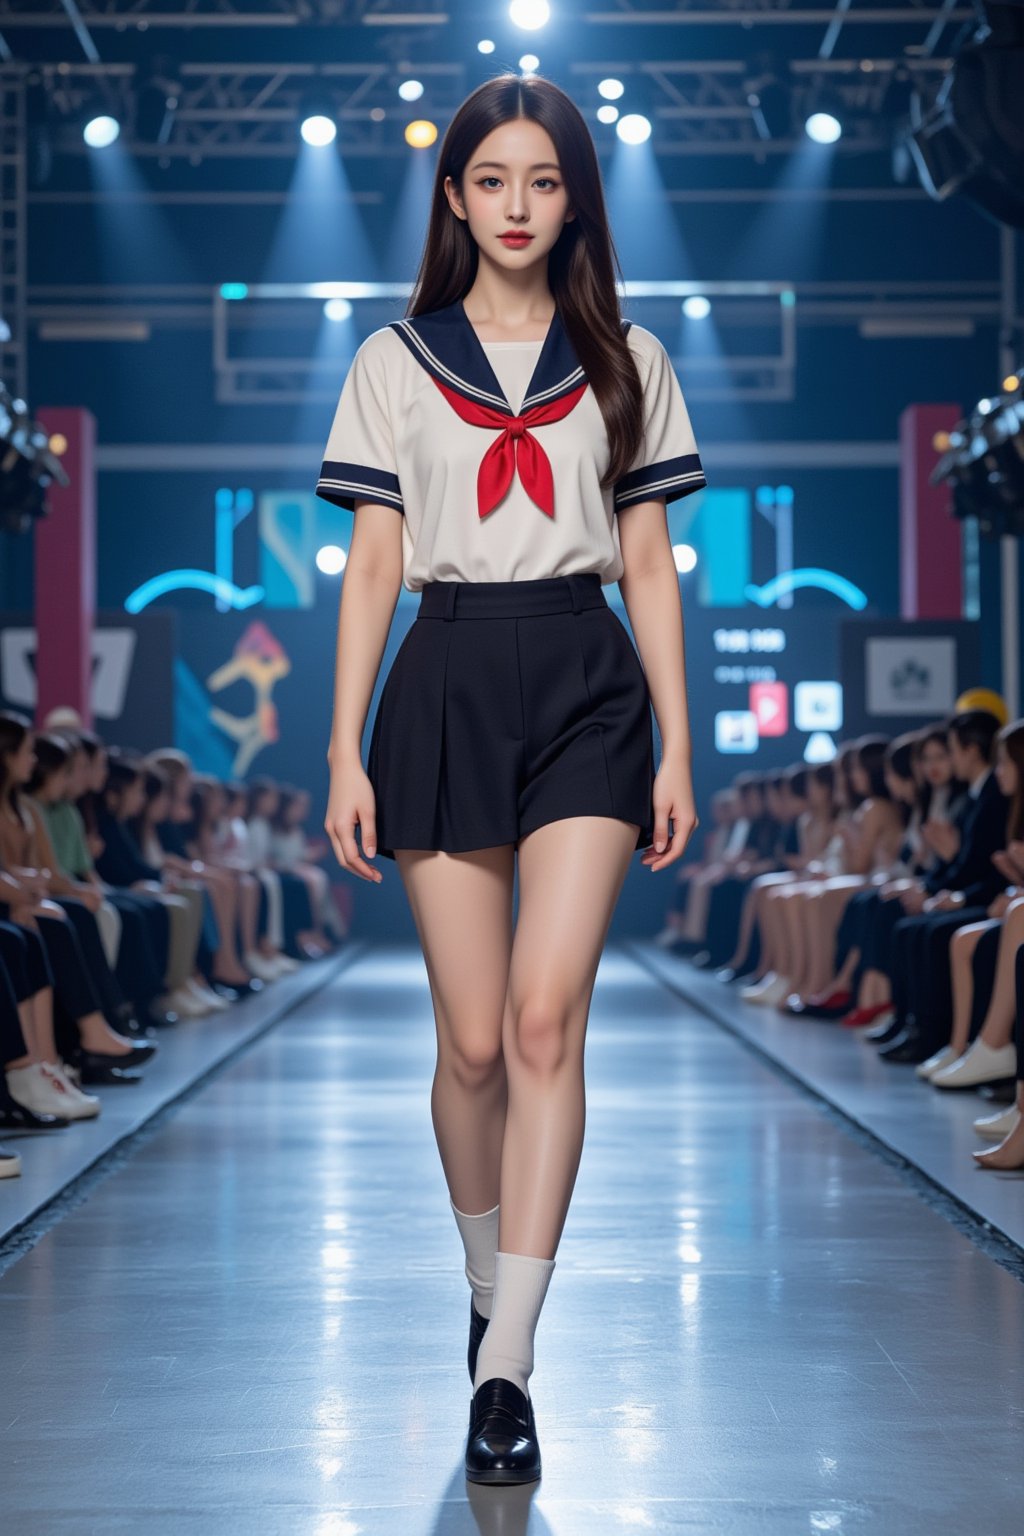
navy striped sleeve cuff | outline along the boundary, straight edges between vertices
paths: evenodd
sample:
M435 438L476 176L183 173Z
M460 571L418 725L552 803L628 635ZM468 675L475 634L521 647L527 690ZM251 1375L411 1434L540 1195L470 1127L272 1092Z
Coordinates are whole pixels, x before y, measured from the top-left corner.
M362 465L324 460L316 488L316 496L350 511L354 511L356 497L392 506L404 515L404 507L398 477L392 473Z
M707 483L698 454L694 453L661 461L635 469L615 482L613 506L616 512L635 503L664 496L666 503L676 500L704 487Z

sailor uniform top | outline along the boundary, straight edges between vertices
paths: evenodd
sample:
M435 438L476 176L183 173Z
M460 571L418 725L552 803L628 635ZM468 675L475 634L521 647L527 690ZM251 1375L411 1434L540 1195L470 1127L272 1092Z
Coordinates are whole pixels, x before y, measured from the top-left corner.
M368 335L355 352L336 409L315 494L352 512L358 497L390 506L403 515L403 585L413 592L434 580L512 581L597 571L605 584L623 575L616 515L635 503L656 498L673 501L707 485L681 388L663 344L646 328L625 320L622 325L643 387L644 434L641 448L627 472L609 487L599 484L610 458L603 416L556 308L543 341L482 342L459 301L427 314L392 322Z

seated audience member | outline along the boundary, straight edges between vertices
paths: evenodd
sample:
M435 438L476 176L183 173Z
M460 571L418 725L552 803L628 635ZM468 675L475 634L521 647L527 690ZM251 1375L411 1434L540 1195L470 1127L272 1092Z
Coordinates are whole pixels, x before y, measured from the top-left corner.
M96 981L101 966L110 975L93 914L80 904L80 910L91 924L93 948L84 951L78 932L88 932L87 923L79 929L67 910L50 892L61 881L52 874L53 857L41 812L24 790L35 766L34 734L29 720L15 713L2 711L0 721L0 917L39 936L44 948L57 999L51 1038L43 1040L41 1061L49 1067L49 1084L29 1067L25 1078L8 1077L8 1087L19 1101L40 1112L53 1109L52 1082L59 1076L67 1089L67 1102L75 1118L99 1114L99 1100L81 1093L80 1082L135 1080L124 1075L124 1070L148 1060L156 1051L156 1045L138 1045L118 1033L105 1017Z
M1005 850L992 855L996 874L1004 884L990 902L985 919L965 923L953 933L950 943L952 1006L952 1029L948 1039L933 1055L917 1066L917 1074L941 1089L972 1087L1014 1076L1017 1067L1013 1037L1015 1006L1015 959L1024 936L1024 842L1024 719L1003 726L996 739L994 776L1009 805ZM993 962L986 991L985 1006L980 1028L972 1040L970 1032L974 1004L973 963L980 940L990 936Z
M999 1114L984 1116L974 1122L975 1129L980 1133L998 1141L998 1145L990 1149L973 1151L972 1155L980 1166L1001 1170L1019 1170L1024 1168L1024 943L1017 948L1015 956L1015 1009L1014 1038L1016 1058L1015 1073L1015 1102Z
M947 1039L952 1005L949 954L953 933L964 924L985 918L988 906L1006 883L991 859L1006 843L1008 803L990 766L996 737L1001 727L996 716L981 709L956 714L949 723L949 739L954 775L968 784L967 799L958 827L933 828L928 840L948 859L896 898L903 909L892 929L887 969L892 987L894 1019L880 1037L880 1055L889 1062L924 1063Z
M712 889L734 879L741 868L748 869L750 862L764 857L774 847L777 835L777 824L768 816L764 777L753 770L736 775L734 785L740 797L744 833L742 845L737 846L738 838L731 838L725 854L694 877L690 883L686 915L682 927L681 937L684 945L697 952L705 946Z
M832 801L833 770L830 763L810 767L794 766L787 771L783 793L788 805L784 818L793 836L784 848L782 858L785 868L761 874L753 879L744 901L739 934L734 953L717 974L722 981L741 980L746 971L751 970L751 982L756 978L761 951L761 932L767 893L775 887L792 883L802 874L808 873L822 856L834 831L834 811Z
M312 959L322 957L325 951L316 941L314 935L315 920L309 887L299 874L277 866L273 851L274 827L280 796L279 787L273 779L263 775L253 777L248 783L247 821L250 849L255 868L269 875L279 885L281 896L284 953L292 957Z
M780 954L788 968L740 991L744 999L802 1014L812 998L822 993L832 973L836 935L844 908L855 890L864 888L880 871L889 870L897 856L903 828L902 814L891 799L885 780L885 754L889 743L884 738L867 735L837 756L836 787L848 814L836 818L837 829L822 854L822 870L767 892L768 910L777 909L778 920L773 953Z
M685 917L689 883L694 877L717 862L741 850L746 839L747 825L742 819L739 794L733 786L716 791L711 798L709 819L704 831L700 857L693 856L678 866L675 878L672 903L666 915L665 926L653 941L661 947L670 947L681 937Z
M255 867L247 817L248 791L245 782L234 780L223 786L224 801L222 814L217 824L215 847L216 862L239 871L254 885L255 900L251 903L250 927L243 959L255 975L261 972L249 963L255 957L267 971L270 980L298 969L297 962L283 953L284 938L280 881L275 872ZM265 924L261 932L257 920L261 911L265 911Z
M199 879L172 864L165 854L157 832L169 811L169 785L167 775L152 764L144 761L141 768L142 800L140 810L126 822L144 860L158 871L161 887L184 901L187 916L172 916L171 940L178 950L169 968L172 980L184 977L178 986L169 988L169 1001L174 1009L187 1017L200 1017L229 1008L231 1004L207 983L200 964L200 954L204 951L211 958L218 946L219 930L207 890Z
M206 863L195 846L196 821L191 760L177 749L166 748L150 754L147 761L168 775L169 815L155 827L165 857L164 868L200 880L209 894L216 920L216 947L210 959L208 977L214 990L234 1000L241 995L260 991L265 983L245 967L238 951L238 886L231 872Z
M189 848L208 868L218 870L232 885L236 907L238 932L241 940L241 960L247 971L265 982L273 982L283 973L259 950L259 928L262 900L262 887L255 875L229 855L225 844L224 831L227 796L224 786L211 775L193 774L191 800L193 815Z
M328 936L328 930L339 943L346 936L340 914L331 897L328 876L316 861L325 858L329 845L323 838L314 844L306 835L304 824L310 809L310 798L308 792L290 785L281 786L277 809L271 823L271 857L274 867L299 876L307 886L314 921L313 943L326 954L336 946Z

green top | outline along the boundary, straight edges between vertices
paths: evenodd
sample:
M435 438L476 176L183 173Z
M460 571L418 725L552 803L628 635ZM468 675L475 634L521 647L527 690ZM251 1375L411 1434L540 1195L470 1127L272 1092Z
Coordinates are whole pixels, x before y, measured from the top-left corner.
M93 870L93 860L86 842L84 823L76 805L69 800L47 805L37 801L37 805L45 820L56 857L64 873L72 878L82 879Z

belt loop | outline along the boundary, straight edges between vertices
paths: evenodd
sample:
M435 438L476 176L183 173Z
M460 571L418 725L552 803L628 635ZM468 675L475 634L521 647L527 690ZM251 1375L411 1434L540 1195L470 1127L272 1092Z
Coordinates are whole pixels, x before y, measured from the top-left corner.
M458 588L458 582L453 580L448 583L445 598L445 607L443 616L445 620L453 620L455 615L455 607Z
M572 603L572 612L577 615L582 609L581 593L580 589L581 585L573 572L566 577L569 583Z

